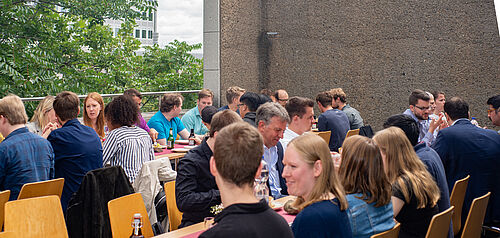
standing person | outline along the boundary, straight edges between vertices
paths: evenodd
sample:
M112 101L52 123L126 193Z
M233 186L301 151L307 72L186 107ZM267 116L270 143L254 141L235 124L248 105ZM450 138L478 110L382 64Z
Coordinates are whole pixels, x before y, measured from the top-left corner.
M318 131L330 131L331 133L329 144L330 151L338 152L338 148L341 147L346 135L350 128L350 123L348 118L346 114L338 109L333 109L332 104L333 98L329 91L319 93L316 97L316 101L320 110L322 113L318 118Z
M201 112L206 106L211 106L213 101L213 92L208 89L203 89L198 93L197 106L191 109L183 116L181 120L187 130L191 131L193 128L196 135L205 135L208 130L204 124L202 123Z
M393 210L391 199L392 188L388 178L384 170L384 164L378 147L372 139L363 136L355 135L345 140L342 147L342 159L339 172L340 180L346 192L349 205L347 211L353 233L353 237L370 237L375 234L388 230L394 227Z
M279 89L275 91L274 97L276 98L276 102L278 102L282 107L286 107L285 106L289 99L289 96L287 92L283 89Z
M408 237L425 237L431 220L434 215L438 213L437 202L440 196L440 191L435 182L423 163L418 157L405 134L402 130L396 127L390 127L376 133L373 139L380 148L389 180L392 184L392 200L395 219L401 224L399 237L403 238Z
M488 106L489 104L489 109L487 110L488 114L488 118L492 121L493 125L498 126L500 126L500 109L499 111L500 105L500 95L495 95L497 96L490 97L487 101ZM500 130L498 132L500 135Z
M231 110L225 110L215 114L212 119L210 132L210 136L198 146L190 150L179 162L177 169L177 174L175 188L177 205L180 211L183 212L180 228L200 222L206 217L214 216L210 212L210 208L215 205L219 205L221 201L220 193L214 177L210 172L210 167L209 162L214 150L214 145L217 140L218 132L223 128L233 123L243 121L236 113Z
M55 177L65 179L61 200L63 211L65 211L72 194L77 191L84 175L91 170L102 168L102 146L100 138L92 128L83 125L78 121L77 117L80 112L80 101L78 97L75 93L67 91L63 91L56 96L53 104L56 115L62 127L51 132L47 140L51 143L55 154Z
M54 96L49 95L44 98L38 105L29 123L26 124L26 126L30 132L34 133L43 137L43 138L47 138L51 131L56 129L60 127L59 122L58 124L57 118L53 109Z
M481 196L490 191L492 195L489 200L484 220L485 225L500 226L500 185L498 171L500 167L500 136L496 131L480 128L472 124L469 120L469 104L459 97L453 97L445 103L444 110L450 126L440 131L432 147L439 155L443 163L448 183L448 187L452 188L456 181L470 175L462 211L462 223L465 223L469 209L474 198Z
M54 178L54 155L52 147L49 142L40 136L33 133L29 132L25 125L27 121L27 117L24 106L20 98L14 95L8 95L0 100L0 134L5 136L4 140L0 143L0 191L7 190L11 190L9 200L16 200L22 186L26 183L48 180Z
M84 110L83 117L84 125L88 126L94 129L101 139L104 140L105 135L105 131L104 106L104 102L102 97L96 92L92 92L87 95L84 101Z
M348 206L344 190L337 176L328 146L322 138L313 134L306 133L292 140L288 145L283 162L284 164L283 176L286 180L290 195L298 196L292 206L299 212L292 225L292 230L296 238L307 237L352 237L352 234L346 210Z
M133 100L137 105L139 111L138 116L138 121L135 125L144 130L147 132L153 141L157 141L156 140L158 136L158 132L153 128L149 128L149 127L146 122L142 115L140 110L142 106L142 94L137 90L133 88L124 91L123 95L127 96L132 98Z
M154 152L150 137L145 130L135 126L138 118L138 110L134 101L129 97L122 95L113 99L106 107L104 112L110 131L103 145L103 165L109 164L112 166L121 166L124 170L131 183L133 183L143 164L154 159Z
M314 121L314 114L313 109L314 105L314 101L310 99L301 97L291 97L285 106L290 118L290 121L283 135L283 138L279 140L283 147L283 150L286 150L287 145L291 140L300 135L311 130L312 125Z
M230 86L226 91L226 99L228 104L218 109L220 111L224 110L229 109L239 114L240 113L238 107L239 101L240 103L240 98L246 91L246 90L237 86Z
M201 234L201 237L288 237L294 237L285 219L271 209L266 202L257 200L254 194L254 181L256 177L260 175L261 163L261 158L263 154L263 149L261 145L264 141L256 128L246 123L239 122L228 126L220 131L214 147L214 154L211 158L210 163L210 171L214 176L221 195L222 204L224 204L224 208L221 213L217 214L214 221L217 225Z
M342 88L335 88L330 90L330 93L332 97L332 106L334 109L338 109L344 112L347 116L349 120L350 126L350 130L358 129L363 126L363 120L361 116L360 115L359 111L349 105L346 101L346 95Z
M187 140L190 133L185 128L179 117L181 110L182 110L183 96L179 94L175 93L166 93L162 98L160 104L160 110L149 120L147 124L150 128L154 128L158 133L158 138L157 142L162 145L166 145L167 139L171 128L173 130L173 134L174 140L179 134L182 139Z

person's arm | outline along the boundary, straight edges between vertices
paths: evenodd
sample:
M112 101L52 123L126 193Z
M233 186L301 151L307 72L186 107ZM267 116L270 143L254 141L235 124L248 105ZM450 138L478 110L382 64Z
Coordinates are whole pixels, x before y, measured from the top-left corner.
M156 141L158 137L158 133L154 128L150 128L148 133L152 140L155 141Z
M155 132L156 130L157 134L156 139L157 137L157 142L162 145L166 145L166 140L168 131L166 132L164 127L159 122L150 120L148 123L148 125L150 128L150 132L154 130Z
M391 198L393 206L393 210L394 216L395 218L399 213L405 203L404 202L404 201L397 197L393 196Z
M206 192L199 192L195 191L197 187L198 182L196 178L197 170L197 166L190 158L185 158L179 161L175 189L177 205L181 212L197 212L203 210L208 210L211 206L215 205L220 204L221 200L219 190L215 189L212 189Z
M189 138L190 132L187 131L187 129L183 129L182 131L178 132L179 135L182 139L187 140Z
M350 129L357 129L361 128L364 124L363 125L363 120L358 111L357 111L353 113L352 122L352 128Z

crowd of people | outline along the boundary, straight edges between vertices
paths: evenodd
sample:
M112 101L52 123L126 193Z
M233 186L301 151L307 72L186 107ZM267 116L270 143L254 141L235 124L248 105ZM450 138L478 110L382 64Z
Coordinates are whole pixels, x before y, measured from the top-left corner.
M227 105L220 108L212 106L214 93L206 88L198 93L197 105L181 117L183 96L175 93L164 94L160 101L159 111L147 121L141 116L142 94L134 89L129 89L106 105L98 93L89 93L83 103L83 125L77 118L80 113L80 100L75 93L64 91L55 96L48 96L40 102L29 122L21 99L13 94L0 99L0 133L5 137L0 144L0 190L11 190L10 200L16 199L23 184L57 178L65 178L61 202L64 211L71 197L78 189L84 175L89 171L107 166L121 166L129 180L133 184L143 164L155 159L153 144L166 145L170 136L188 139L193 131L197 146L190 150L178 164L175 190L178 209L183 213L180 228L204 221L205 217L213 216L212 207L221 204L225 207L215 218L216 225L203 233L200 237L265 237L269 236L290 237L367 237L391 229L398 221L401 225L400 237L424 237L432 217L450 207L450 193L456 181L470 175L462 215L466 217L473 199L492 191L484 222L488 225L500 227L500 184L495 170L500 167L500 133L471 124L468 103L456 96L447 101L443 92L430 93L415 89L409 96L409 108L402 113L391 116L373 137L357 135L346 138L348 130L365 128L360 112L347 103L347 96L341 87L318 93L314 99L289 95L285 90L253 92L234 86L226 90ZM260 174L264 164L268 170L269 195L275 199L294 194L297 198L285 207L287 212L298 214L290 227L283 218L273 211L264 200L259 201L254 195L254 181ZM495 126L500 126L500 94L487 99L488 116ZM315 122L319 131L330 131L329 143L310 131ZM341 159L340 166L335 166L332 156L340 153ZM321 113L316 122L313 106L318 106ZM451 223L448 237L454 236Z

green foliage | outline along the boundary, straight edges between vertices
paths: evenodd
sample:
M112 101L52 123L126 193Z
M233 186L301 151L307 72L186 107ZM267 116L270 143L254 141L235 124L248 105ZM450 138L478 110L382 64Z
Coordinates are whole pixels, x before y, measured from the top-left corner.
M80 94L86 94L95 91L101 93L120 93L129 88L133 87L141 91L159 91L197 89L202 88L202 61L193 57L189 52L200 48L202 44L192 45L176 41L163 48L157 46L147 47L143 57L135 54L141 43L132 36L135 25L135 19L149 17L143 12L150 12L157 7L157 2L148 0L47 0L41 1L11 0L0 0L0 98L10 93L23 97L37 97L56 94L61 91L68 90ZM107 19L117 19L123 22L118 36L114 37L110 28L102 23ZM33 110L34 104L27 104L28 112Z

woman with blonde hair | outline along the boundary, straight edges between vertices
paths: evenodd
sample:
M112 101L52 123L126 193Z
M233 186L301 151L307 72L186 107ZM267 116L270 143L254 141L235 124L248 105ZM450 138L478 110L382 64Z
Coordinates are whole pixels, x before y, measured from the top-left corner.
M55 112L53 108L53 104L55 97L51 95L47 96L40 102L35 110L30 122L26 124L27 127L30 132L37 134L45 138L47 138L51 131L56 129L60 127Z
M433 216L438 213L437 201L439 200L440 192L438 187L423 163L418 157L411 144L402 130L396 127L390 127L381 131L377 132L373 138L379 147L384 160L387 175L393 187L392 198L395 219L402 224L399 237L425 237L428 227Z
M286 179L289 194L298 196L291 206L299 212L292 225L292 230L296 238L306 237L352 237L351 229L346 211L348 204L346 199L344 190L337 177L334 166L328 146L322 138L316 135L307 133L292 140L288 145L283 160L284 168L282 176Z
M104 104L103 99L98 92L92 92L87 95L84 101L84 111L83 116L84 124L94 129L100 138L104 141L105 133Z
M353 237L369 237L375 234L391 229L395 224L393 217L393 209L391 199L391 185L387 176L384 170L383 160L378 147L373 140L367 137L356 135L348 138L343 142L342 159L339 172L340 181L343 185L347 195L347 200L349 204L347 211L353 235Z

